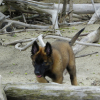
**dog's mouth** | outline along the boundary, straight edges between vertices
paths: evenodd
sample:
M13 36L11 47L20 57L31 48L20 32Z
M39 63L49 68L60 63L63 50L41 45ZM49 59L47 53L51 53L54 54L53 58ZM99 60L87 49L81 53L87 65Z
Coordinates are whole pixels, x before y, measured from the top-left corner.
M38 78L41 78L43 76L41 75L37 75Z

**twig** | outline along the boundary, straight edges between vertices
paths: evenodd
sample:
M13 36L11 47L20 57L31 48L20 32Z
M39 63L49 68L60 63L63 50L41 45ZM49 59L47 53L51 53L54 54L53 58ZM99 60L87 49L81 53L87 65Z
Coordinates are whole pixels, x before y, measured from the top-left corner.
M75 22L69 23L65 22L63 23L59 23L59 25L65 25L70 26L75 25L84 24L88 22L86 21L84 22Z
M52 6L54 4L52 3L48 3L40 2L29 0L27 0L27 1L39 4L44 5L48 5Z
M17 43L15 46L15 48L21 51L24 51L25 50L32 45L34 41L38 40L43 47L45 46L45 44L42 39L43 34L39 35L37 38L33 39L32 40L32 41L25 46L21 48L22 47L18 47L22 44L21 43Z
M20 43L16 44L15 47L17 49L21 51L24 51L25 50L33 44L33 42L37 40L37 38L36 38L33 40L32 41L22 48L18 47L22 44Z
M7 34L18 33L26 31L25 29L23 30L19 30L10 32L0 33L0 35Z
M93 52L95 53L84 54L86 55L75 56L75 58L78 58L87 56L92 55L97 53L99 52Z
M10 32L0 33L0 35L7 34L17 33L30 31L44 31L53 32L53 30L51 29L22 29L24 30L19 30Z
M53 9L53 5L48 6L47 4L47 6L39 5L39 3L37 4L33 3L35 2L31 3L33 2L28 2L28 0L4 0L6 1L15 2L15 1L19 3L23 3L30 6L33 6L44 9Z
M18 43L22 43L31 41L35 39L36 38L32 38L30 39L25 39L17 40L13 42L3 44L4 46L13 45L17 44Z
M60 39L68 41L72 40L69 38L67 38L59 36L48 35L44 38L49 38ZM89 46L93 46L100 47L100 44L88 43L81 42L79 41L74 42L77 44Z

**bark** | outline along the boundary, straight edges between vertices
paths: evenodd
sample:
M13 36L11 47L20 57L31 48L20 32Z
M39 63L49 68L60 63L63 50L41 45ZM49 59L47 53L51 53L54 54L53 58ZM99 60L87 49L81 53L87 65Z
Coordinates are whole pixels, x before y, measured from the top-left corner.
M65 84L49 83L36 83L31 84L8 84L4 89L7 96L7 99L10 100L40 100L38 99L45 100L54 100L59 98L59 100L89 100L87 99L92 100L100 100L100 87L98 86L83 86L85 87L77 86L68 86Z

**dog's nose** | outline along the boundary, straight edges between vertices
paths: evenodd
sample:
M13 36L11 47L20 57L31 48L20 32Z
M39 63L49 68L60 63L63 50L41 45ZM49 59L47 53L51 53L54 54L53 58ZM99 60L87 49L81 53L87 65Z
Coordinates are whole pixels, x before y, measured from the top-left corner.
M37 75L40 75L40 72L39 71L35 71L36 76Z

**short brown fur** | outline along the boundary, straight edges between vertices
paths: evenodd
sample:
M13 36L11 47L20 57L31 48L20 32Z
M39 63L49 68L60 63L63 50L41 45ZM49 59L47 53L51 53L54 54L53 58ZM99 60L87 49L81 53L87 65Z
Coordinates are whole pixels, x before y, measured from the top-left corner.
M47 46L48 42L45 47L41 47L37 45L39 44L35 43L34 43L32 47L32 51L35 51L33 52L32 53L31 59L32 57L33 67L34 65L36 70L37 67L41 69L39 70L45 69L45 66L49 67L48 68L48 69L44 71L42 75L39 73L40 74L36 74L36 78L38 82L43 83L48 83L48 80L46 80L45 76L49 76L52 80L54 82L62 84L63 80L63 73L66 68L70 76L71 84L73 85L77 85L76 69L75 63L75 59L73 51L70 45L71 44L66 41L58 40L56 41L51 44L49 42L49 50L48 48L48 44ZM76 35L83 31L83 29L78 33ZM34 44L36 44L36 47L34 47ZM45 64L43 67L44 62ZM36 48L37 46L37 50Z
M63 81L63 72L66 68L67 69L70 75L71 83L73 85L77 85L76 72L75 60L74 55L72 49L67 41L54 41L56 42L52 43L52 53L51 57L47 57L46 55L46 51L45 53L44 48L40 47L39 46L39 50L33 57L32 55L32 60L35 61L36 56L39 54L42 56L45 62L51 61L52 62L53 60L53 63L51 67L50 68L51 72L56 75L56 78L51 80L54 82L56 82L61 84ZM38 78L36 75L36 77L38 82L42 83L46 83L48 82L45 78L45 77Z

